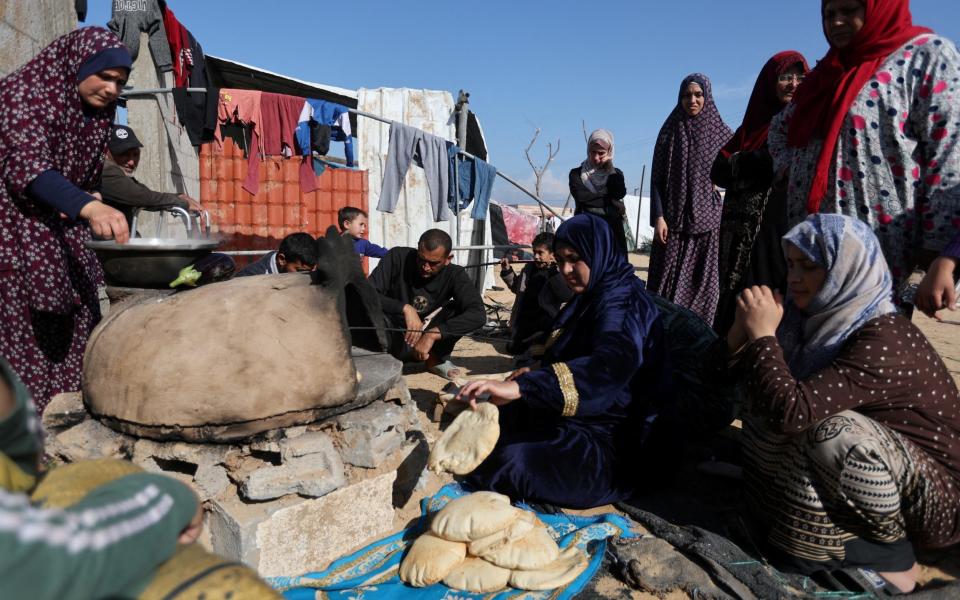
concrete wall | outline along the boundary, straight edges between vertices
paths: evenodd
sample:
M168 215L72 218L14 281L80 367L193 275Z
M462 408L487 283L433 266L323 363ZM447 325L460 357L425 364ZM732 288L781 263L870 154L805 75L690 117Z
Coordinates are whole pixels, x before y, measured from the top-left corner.
M73 0L0 0L0 77L7 75L35 56L54 39L71 31L77 27L77 19Z
M197 150L191 145L185 129L180 126L171 93L143 96L130 96L127 105L127 123L133 129L144 146L141 152L141 161L136 172L137 179L152 189L165 192L186 193L194 198L200 198L199 161ZM173 72L159 72L154 64L151 52L147 51L148 45L148 34L141 33L141 47L128 84L135 89L173 88ZM180 220L172 216L166 216L164 231L160 232L163 237L180 238L187 236ZM142 211L138 228L144 236L154 236L156 214Z

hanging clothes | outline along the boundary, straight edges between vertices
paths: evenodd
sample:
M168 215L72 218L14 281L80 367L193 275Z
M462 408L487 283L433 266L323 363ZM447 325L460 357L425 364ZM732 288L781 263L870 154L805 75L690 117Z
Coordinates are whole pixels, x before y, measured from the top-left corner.
M305 157L311 154L310 120L322 125L330 126L330 141L340 141L344 143L344 150L347 167L354 167L354 155L352 135L352 129L349 117L349 109L342 105L318 99L306 99L299 117L296 136L297 141L300 145L301 152Z
M316 126L329 128L330 140L344 142L344 151L347 167L354 167L354 156L351 124L349 118L349 109L342 105L317 99L306 99L302 105L298 120L295 139L303 156L299 172L300 188L302 193L310 193L320 189L316 179L325 169L325 165L313 159L312 153L314 133L311 122Z
M217 127L217 122L219 98L219 88L212 86L206 68L206 60L201 46L188 30L187 35L190 44L193 67L189 75L188 87L205 89L207 92L187 92L182 88L174 88L173 95L179 119L186 130L193 146L197 146L213 140Z
M156 0L142 0L138 2L112 2L111 18L106 27L116 34L128 49L133 61L137 59L140 43L140 32L146 32L149 36L149 45L155 65L162 71L170 71L172 66L170 49L163 23L163 11Z
M496 168L483 160L460 156L461 149L457 145L448 146L449 163L449 184L448 204L456 213L470 205L471 201L475 201L471 213L471 219L485 220L494 181L496 177ZM457 173L459 173L459 200L456 196ZM459 160L460 164L455 163Z
M239 121L249 128L251 133L251 143L247 150L249 159L247 176L242 185L243 189L254 195L259 192L259 165L263 151L261 101L262 92L253 90L222 89L219 96L218 117L220 123L228 123ZM218 127L215 139L218 149L222 149L222 133Z
M188 30L184 30L189 43L192 65L186 87L206 89L206 92L187 92L185 87L175 87L172 93L175 106L180 124L185 128L192 145L197 146L213 140L217 127L217 118L219 99L219 88L210 85L205 58L202 48L195 38Z
M194 66L189 37L189 31L178 21L173 12L165 3L161 3L163 14L163 25L169 46L175 83L175 87L185 87L189 81L190 73Z
M261 97L261 110L262 124L261 131L265 155L281 155L288 158L295 154L296 136L299 119L304 102L304 98L295 96L264 92Z
M442 138L400 123L391 122L388 151L384 166L384 176L380 199L376 210L391 213L395 210L407 171L412 160L424 169L435 221L451 220L453 215L449 208L447 201L449 193L449 161L448 142Z

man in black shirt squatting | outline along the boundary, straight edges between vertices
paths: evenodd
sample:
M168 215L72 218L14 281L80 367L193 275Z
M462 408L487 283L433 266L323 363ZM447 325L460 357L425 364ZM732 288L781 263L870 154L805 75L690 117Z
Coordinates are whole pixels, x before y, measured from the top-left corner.
M482 298L463 267L452 264L452 240L446 232L431 228L420 237L417 248L399 247L391 249L375 268L369 279L380 295L383 309L388 321L388 327L405 331L390 331L390 353L396 357L409 362L424 361L429 372L450 379L464 375L449 359L455 345L461 337L482 327L487 322Z

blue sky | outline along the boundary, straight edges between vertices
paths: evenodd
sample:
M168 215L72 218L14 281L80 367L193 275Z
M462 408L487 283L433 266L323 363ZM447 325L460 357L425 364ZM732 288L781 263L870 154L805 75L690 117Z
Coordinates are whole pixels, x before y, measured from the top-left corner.
M472 108L481 119L493 163L501 170L532 187L533 178L523 153L536 127L543 130L534 155L542 161L546 142L559 139L562 147L545 180L544 197L552 203L565 200L567 171L581 162L586 154L580 120L585 120L588 130L604 127L616 134L616 165L625 171L629 190L640 185L641 169L652 161L652 147L661 124L674 105L680 80L690 72L704 72L711 77L719 110L732 129L738 127L757 74L767 58L784 49L798 49L812 63L826 52L817 0L693 0L660 2L631 0L585 2L531 0L456 2L449 0L354 0L337 4L302 0L169 0L172 9L207 52L303 79L349 88L402 87L470 91ZM953 40L960 40L960 3L955 0L912 0L914 20ZM92 0L86 24L104 24L109 18L110 0ZM509 202L524 198L502 181L494 189L494 198Z

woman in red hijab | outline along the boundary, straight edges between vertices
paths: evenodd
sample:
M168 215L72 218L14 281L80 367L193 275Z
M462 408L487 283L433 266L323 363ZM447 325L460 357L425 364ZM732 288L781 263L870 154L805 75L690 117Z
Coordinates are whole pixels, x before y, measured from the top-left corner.
M780 251L780 237L787 232L782 214L783 197L768 194L773 178L772 162L767 147L767 136L771 120L789 104L809 69L803 54L793 51L784 51L773 56L766 62L757 79L742 124L716 157L711 172L712 183L726 190L721 217L719 266L720 295L713 329L722 335L732 326L738 292L752 285L763 285L782 290L786 275L786 267Z
M960 257L950 256L960 244L950 244L960 233L960 126L960 56L953 42L913 24L908 0L823 0L821 24L831 48L799 89L792 105L773 121L768 142L777 170L788 174L787 195L788 226L801 222L808 214L820 212L840 213L863 220L874 230L895 280L903 281L915 267L927 268L936 285L926 282L917 305L934 311L952 298L950 273Z

